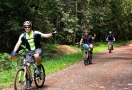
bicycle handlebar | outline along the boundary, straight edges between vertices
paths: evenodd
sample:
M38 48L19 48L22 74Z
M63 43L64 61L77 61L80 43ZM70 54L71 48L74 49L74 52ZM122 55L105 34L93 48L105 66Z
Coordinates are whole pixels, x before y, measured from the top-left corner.
M16 53L16 56L23 56L23 57L27 55L34 56L35 51L34 53L34 51L29 51L25 54L22 54Z

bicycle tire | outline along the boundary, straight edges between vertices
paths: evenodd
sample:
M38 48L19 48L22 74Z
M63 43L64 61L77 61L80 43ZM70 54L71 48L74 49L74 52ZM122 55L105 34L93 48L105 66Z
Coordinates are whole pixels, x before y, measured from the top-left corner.
M92 55L90 53L88 57L89 57L89 64L92 64Z
M113 46L109 45L109 53L111 53L112 47Z
M109 53L111 53L111 49L109 49Z
M45 72L45 70L42 64L39 66L41 67L41 71L40 74L36 74L34 70L34 79L35 85L39 88L43 87L45 80L45 75L46 77ZM39 85L40 80L41 82ZM42 79L42 80L41 81L41 79Z
M21 69L18 69L14 77L14 90L24 90L25 85L26 81L25 75L24 68L19 68Z
M88 60L84 60L85 67L86 66L88 65Z

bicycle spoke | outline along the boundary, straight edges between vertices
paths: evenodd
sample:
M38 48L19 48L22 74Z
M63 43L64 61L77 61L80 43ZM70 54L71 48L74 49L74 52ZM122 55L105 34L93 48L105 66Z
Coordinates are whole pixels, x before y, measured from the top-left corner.
M16 74L15 76L14 83L14 89L17 90L23 90L24 86L26 82L24 69L19 69Z
M37 75L38 74L34 73L34 79L36 86L40 88L41 87L42 87L45 81L45 71L43 66L41 64L41 73Z

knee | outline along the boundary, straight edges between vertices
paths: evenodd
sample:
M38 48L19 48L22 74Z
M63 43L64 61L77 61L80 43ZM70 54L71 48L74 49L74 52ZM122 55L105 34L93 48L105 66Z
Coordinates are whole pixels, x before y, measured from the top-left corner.
M36 58L39 58L40 57L39 54L34 54L35 59Z
M83 47L86 51L88 48L86 44L83 44Z
M91 45L90 48L93 49L93 45Z

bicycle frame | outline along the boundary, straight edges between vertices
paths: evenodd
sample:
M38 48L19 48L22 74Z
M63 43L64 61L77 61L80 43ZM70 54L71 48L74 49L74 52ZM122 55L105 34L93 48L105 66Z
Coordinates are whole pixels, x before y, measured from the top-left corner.
M84 54L88 54L85 56L84 63L86 65L87 65L89 64L87 63L92 64L92 55L90 53L90 49L87 50L86 51L85 49Z
M108 45L109 53L111 53L113 42L114 41L108 41Z
M33 56L34 62L30 63L25 61L27 60L24 58L23 62L20 66L22 67L19 67L24 69L24 75L26 78L26 72L28 76L28 78L30 78L33 82L34 78L34 72L37 67L35 63L35 60ZM17 55L21 57L25 57L25 55L17 54ZM30 67L32 66L33 68L33 72L31 73Z
M37 67L35 63L28 63L29 65L28 64L25 68L24 66L25 72L26 73L27 73L28 76L33 82L34 78L34 72ZM31 73L31 68L29 67L33 67L33 71ZM25 75L26 75L27 74L25 74Z
M18 86L20 85L21 86L25 85L26 80L29 79L30 79L31 83L34 82L37 87L39 88L43 87L45 80L45 72L44 68L42 64L40 65L41 69L40 73L38 74L35 73L35 71L37 67L36 63L35 65L35 59L33 57L34 61L34 62L29 63L29 62L26 61L25 56L27 55L19 55L23 61L23 62L20 66L20 67L17 71L14 78L14 89L17 90L17 88L22 88ZM28 87L24 87L24 90L27 90Z

